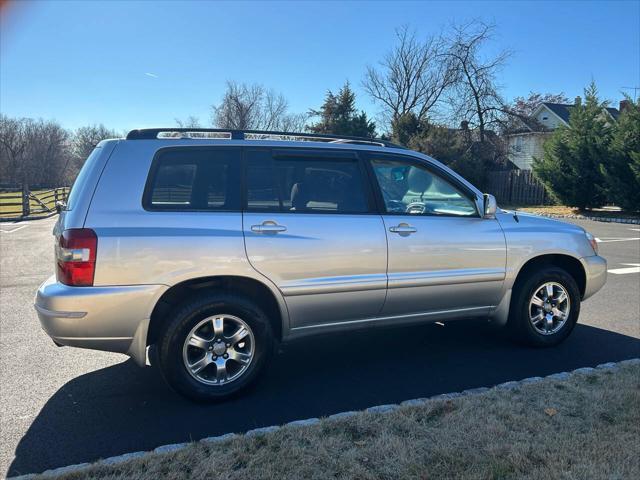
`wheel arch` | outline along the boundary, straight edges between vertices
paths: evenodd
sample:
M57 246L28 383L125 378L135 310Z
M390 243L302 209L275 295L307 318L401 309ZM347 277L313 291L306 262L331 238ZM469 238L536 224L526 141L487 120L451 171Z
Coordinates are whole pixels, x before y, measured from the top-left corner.
M583 265L578 258L565 254L557 254L544 254L531 258L524 263L519 270L514 282L513 290L521 283L528 273L539 268L553 266L561 268L571 275L578 285L581 297L584 296L586 288L586 272Z
M489 316L491 320L496 326L504 326L508 323L512 304L513 294L529 273L537 269L551 266L555 266L564 269L576 282L578 286L581 298L585 295L587 278L585 269L581 261L577 258L571 255L563 253L544 253L528 259L523 263L517 271L512 283L507 283L502 299Z
M156 303L152 312L150 319L146 342L147 346L155 344L159 338L168 320L168 315L173 308L189 297L207 290L220 291L243 295L257 303L268 317L273 329L274 339L282 341L285 326L284 321L287 317L286 305L268 285L252 277L224 275L226 276L212 276L193 278L177 284L166 290Z

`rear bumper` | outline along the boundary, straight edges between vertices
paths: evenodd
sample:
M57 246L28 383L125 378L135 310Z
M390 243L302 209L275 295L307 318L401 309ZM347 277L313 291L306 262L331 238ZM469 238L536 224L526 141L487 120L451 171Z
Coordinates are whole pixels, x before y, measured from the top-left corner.
M35 306L40 322L44 330L57 344L92 349L109 351L128 354L140 365L144 365L147 333L150 316L157 301L167 287L162 285L117 286L101 287L70 287L57 282L53 276L40 286L36 295Z
M585 294L584 292L583 300L589 298L603 287L607 278L607 261L602 257L595 255L593 256L581 258L581 260L585 269L586 278Z

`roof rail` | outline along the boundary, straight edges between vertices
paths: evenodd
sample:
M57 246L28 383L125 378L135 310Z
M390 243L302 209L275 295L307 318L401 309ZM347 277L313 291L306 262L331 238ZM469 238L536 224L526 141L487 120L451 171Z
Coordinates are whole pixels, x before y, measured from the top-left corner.
M203 135L187 135L190 134L220 134L217 138L237 140L258 139L268 139L265 137L283 137L286 139L298 139L324 141L331 143L345 143L371 145L376 145L391 148L405 149L406 148L383 139L351 136L295 132L288 132L257 130L244 130L224 129L202 128L170 128L154 128L131 130L126 137L127 140L141 140L158 139L160 134L167 134L166 138L176 137L179 138L207 138ZM174 134L182 134L184 135L178 136Z

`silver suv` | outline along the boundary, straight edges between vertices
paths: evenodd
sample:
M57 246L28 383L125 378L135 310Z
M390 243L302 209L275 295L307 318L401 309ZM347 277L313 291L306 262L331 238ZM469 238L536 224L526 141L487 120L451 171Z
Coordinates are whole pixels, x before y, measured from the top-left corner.
M484 195L460 176L432 158L383 141L312 135L244 131L150 129L130 131L126 139L102 141L85 163L54 229L57 272L38 289L35 307L43 327L56 344L126 353L140 365L157 364L171 388L195 400L213 400L227 397L250 385L265 365L275 343L327 332L481 317L510 330L517 339L534 346L554 346L566 338L577 322L581 301L597 292L606 281L606 261L598 255L595 239L580 227L547 219L499 210L492 195Z

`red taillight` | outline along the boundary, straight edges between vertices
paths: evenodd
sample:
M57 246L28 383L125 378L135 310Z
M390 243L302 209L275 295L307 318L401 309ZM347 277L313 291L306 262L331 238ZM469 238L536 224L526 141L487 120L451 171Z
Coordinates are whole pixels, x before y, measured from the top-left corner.
M95 268L95 262L97 250L97 237L94 231L90 229L70 229L64 231L59 240L59 244L56 247L57 277L59 282L71 286L93 286Z

